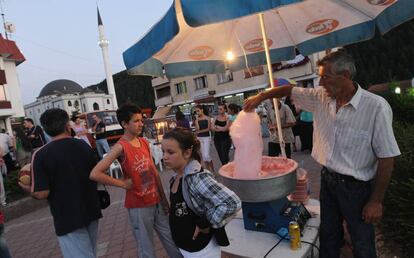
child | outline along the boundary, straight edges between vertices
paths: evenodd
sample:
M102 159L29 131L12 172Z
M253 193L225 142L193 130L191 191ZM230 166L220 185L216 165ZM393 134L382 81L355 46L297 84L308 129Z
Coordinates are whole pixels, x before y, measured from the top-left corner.
M182 257L172 239L167 217L168 205L157 170L152 160L148 143L142 138L137 136L141 134L143 126L143 117L140 108L132 104L125 104L117 110L117 115L118 121L124 129L124 134L120 140L113 146L111 150L96 166L92 171L90 175L91 179L100 183L120 187L126 189L125 207L128 209L129 216L135 238L139 247L139 257L155 257L153 238L153 230L155 229L168 254L169 257ZM113 161L119 157L125 178L123 180L112 178L104 173L109 168Z
M224 226L229 218L237 212L241 207L241 203L236 194L221 184L215 181L211 172L203 169L200 164L201 157L199 151L200 147L200 143L190 131L179 128L175 128L165 134L162 143L165 165L176 172L176 176L172 178L170 188L171 189L170 198L171 203L169 216L171 230L174 241L179 248L184 257L221 257L221 251L219 245L224 246L229 244L227 237L224 230Z

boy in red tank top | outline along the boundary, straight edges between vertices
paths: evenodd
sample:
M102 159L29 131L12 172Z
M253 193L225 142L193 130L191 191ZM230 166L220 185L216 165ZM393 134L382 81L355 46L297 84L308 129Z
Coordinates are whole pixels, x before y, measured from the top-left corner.
M126 189L125 207L127 208L135 239L139 247L139 257L155 257L153 238L153 234L154 228L157 233L169 257L182 257L171 236L167 213L169 208L167 199L166 199L158 172L153 162L148 143L145 139L139 137L143 127L143 119L141 109L133 104L124 104L117 111L117 118L124 130L124 134L120 140L113 146L111 150L96 166L92 171L90 175L91 179L100 183L120 187ZM124 179L115 179L105 174L105 172L110 166L115 159L119 159L124 173Z

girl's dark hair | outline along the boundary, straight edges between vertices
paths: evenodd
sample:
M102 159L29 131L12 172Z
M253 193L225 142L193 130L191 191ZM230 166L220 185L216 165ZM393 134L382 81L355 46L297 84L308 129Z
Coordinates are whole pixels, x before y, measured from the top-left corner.
M175 114L175 116L177 121L180 120L184 120L185 118L185 116L182 111L178 110Z
M188 130L183 128L178 127L169 131L164 134L163 139L173 139L177 141L181 150L184 151L188 149L192 148L191 158L200 162L201 162L200 146L200 142L199 141L192 132Z
M208 108L204 105L201 105L199 104L195 107L202 110L204 114L204 115L208 116L209 114Z
M71 121L74 122L77 120L78 116L78 114L73 114L71 118Z
M226 104L227 103L221 102L217 105L219 106L223 106L226 113L228 110L228 108Z
M240 110L239 106L236 104L232 103L228 105L228 109L232 111L234 114L238 114Z

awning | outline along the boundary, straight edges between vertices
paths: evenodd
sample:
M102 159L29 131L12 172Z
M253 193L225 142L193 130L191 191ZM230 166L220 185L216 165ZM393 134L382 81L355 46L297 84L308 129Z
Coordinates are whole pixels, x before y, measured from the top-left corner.
M215 99L215 97L210 95L209 96L195 100L193 101L198 104L203 103L214 103Z
M260 89L266 88L268 85L268 83L264 83L266 84L261 84L248 87L244 88L240 88L232 91L228 91L221 93L215 94L214 97L219 97L236 94L238 93L250 91Z
M170 110L171 110L172 106L165 106L163 107L157 107L157 109L154 114L152 118L153 119L161 119L166 117Z

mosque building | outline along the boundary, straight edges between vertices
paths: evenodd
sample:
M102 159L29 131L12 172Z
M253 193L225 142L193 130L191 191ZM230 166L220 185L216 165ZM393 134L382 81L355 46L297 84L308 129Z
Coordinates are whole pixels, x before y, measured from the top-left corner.
M84 88L77 83L73 81L65 79L59 79L51 82L44 86L36 100L33 102L24 106L26 117L32 118L36 124L40 125L40 115L46 110L53 108L60 108L66 111L70 115L77 113L90 112L100 110L111 110L115 109L112 96L100 90L93 90L89 88Z

